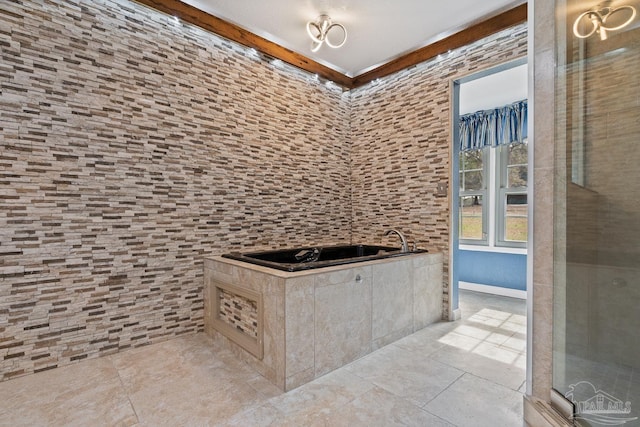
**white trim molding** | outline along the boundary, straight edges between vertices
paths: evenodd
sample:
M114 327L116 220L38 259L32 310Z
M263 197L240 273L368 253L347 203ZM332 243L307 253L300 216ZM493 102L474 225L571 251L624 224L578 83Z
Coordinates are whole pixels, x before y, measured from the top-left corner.
M459 281L459 289L469 290L477 292L485 293L509 297L527 300L527 292L523 290L519 290L489 285L473 283L469 282Z

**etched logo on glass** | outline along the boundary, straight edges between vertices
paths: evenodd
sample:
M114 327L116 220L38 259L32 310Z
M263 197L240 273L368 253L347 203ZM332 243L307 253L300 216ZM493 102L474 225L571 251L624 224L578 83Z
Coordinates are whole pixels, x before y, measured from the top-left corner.
M581 381L577 383L569 385L569 390L565 393L565 397L571 401L575 406L575 419L580 419L601 425L613 426L625 424L638 419L638 417L629 417L631 410L631 402L622 400L602 390L598 389L591 383L587 381Z

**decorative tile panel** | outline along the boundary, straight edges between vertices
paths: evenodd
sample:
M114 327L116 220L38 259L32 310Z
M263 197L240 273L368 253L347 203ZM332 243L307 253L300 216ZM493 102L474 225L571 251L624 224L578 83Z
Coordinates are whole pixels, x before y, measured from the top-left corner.
M254 339L258 339L258 306L257 301L226 291L222 289L218 289L218 295L219 299L218 304L219 311L218 318L230 326Z

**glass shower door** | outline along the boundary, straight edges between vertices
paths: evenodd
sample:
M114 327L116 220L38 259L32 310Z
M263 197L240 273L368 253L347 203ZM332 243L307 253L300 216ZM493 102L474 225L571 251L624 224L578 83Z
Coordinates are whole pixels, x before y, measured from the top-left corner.
M573 403L577 423L586 426L613 425L640 426L640 22L632 8L640 13L640 0L605 2L568 0L557 2L558 36L557 112L556 135L558 150L556 154L555 223L557 240L554 249L554 307L553 388Z

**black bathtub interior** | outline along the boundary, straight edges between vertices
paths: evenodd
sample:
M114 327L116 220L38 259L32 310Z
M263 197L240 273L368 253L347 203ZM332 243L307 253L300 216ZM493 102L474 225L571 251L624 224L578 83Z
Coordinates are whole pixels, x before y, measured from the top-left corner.
M222 255L223 257L290 272L306 270L365 261L408 255L414 253L426 253L426 250L420 249L410 252L402 252L400 248L384 246L359 244L361 245L304 247L298 248L245 253L233 252Z

